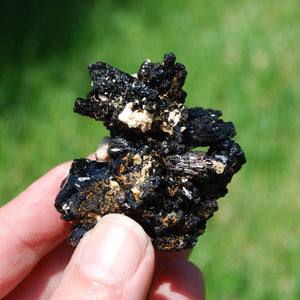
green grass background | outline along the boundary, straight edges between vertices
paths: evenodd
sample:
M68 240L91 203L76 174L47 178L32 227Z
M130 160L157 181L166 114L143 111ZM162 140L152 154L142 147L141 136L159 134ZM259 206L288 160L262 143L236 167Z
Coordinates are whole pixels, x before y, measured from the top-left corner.
M243 148L247 157L247 163L229 186L229 195L219 201L220 209L208 223L206 233L201 237L190 259L200 267L206 277L207 299L300 299L299 222L300 114L300 62L300 18L298 1L230 0L217 1L177 0L164 1L160 0L142 1L125 0L99 1L94 0L78 1L20 1L12 0L1 4L0 91L0 204L6 203L43 174L59 163L88 155L96 149L98 143L107 132L101 124L73 113L72 109L75 97L85 97L90 88L90 81L87 68L88 63L102 60L129 73L135 73L146 58L161 62L164 53L173 51L176 55L178 62L184 63L188 71L185 89L188 93L187 102L188 107L200 106L222 110L226 121L233 121L238 134L235 138Z

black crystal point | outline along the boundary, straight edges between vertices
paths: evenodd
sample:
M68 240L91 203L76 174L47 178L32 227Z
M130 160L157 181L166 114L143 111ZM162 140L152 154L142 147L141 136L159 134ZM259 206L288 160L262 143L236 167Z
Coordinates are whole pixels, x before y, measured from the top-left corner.
M239 145L232 140L236 133L232 122L223 122L221 111L198 107L189 109L183 104L187 94L182 90L187 73L185 66L176 62L174 53L167 53L162 63L153 63L148 59L142 64L138 73L134 75L127 74L103 62L88 65L92 82L92 91L87 95L87 99L77 98L74 108L75 112L103 122L110 131L112 137L103 139L97 150L95 161L84 159L75 159L68 175L62 183L55 205L65 221L77 221L71 230L68 242L75 247L85 232L93 228L99 219L106 214L113 213L125 214L138 222L150 236L155 247L160 250L176 251L194 246L199 235L204 233L206 222L218 208L217 199L227 194L227 185L245 162L244 153ZM200 146L209 146L208 151L192 151L191 149Z

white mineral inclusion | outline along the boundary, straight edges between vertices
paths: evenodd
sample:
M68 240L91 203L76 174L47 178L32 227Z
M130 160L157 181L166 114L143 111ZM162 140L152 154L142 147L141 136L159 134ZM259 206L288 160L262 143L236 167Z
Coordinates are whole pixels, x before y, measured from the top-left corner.
M139 111L139 110L134 111L132 110L133 106L133 102L128 102L130 103L127 103L123 111L119 114L118 119L125 124L130 128L140 128L142 132L145 132L150 130L152 125L153 117L148 111L144 110Z
M111 180L110 183L110 187L113 191L117 191L116 192L121 190L121 188L117 181L115 181Z
M109 99L107 96L103 95L99 95L99 98L103 101L108 101Z
M141 156L139 154L135 154L132 158L133 163L136 165L137 165L141 164L143 160Z
M213 167L217 175L218 174L222 174L224 172L225 166L222 162L215 160L213 160L212 163L213 163Z
M168 120L170 124L172 122L173 123L173 127L174 127L178 124L181 119L182 115L181 117L181 112L177 110L174 110L170 112L169 115Z
M104 162L108 161L109 157L108 150L108 145L112 138L105 136L101 141L98 146L98 147L96 151L96 160L100 162Z
M164 111L169 113L169 115L167 121L169 122L163 122L161 126L160 125L161 130L171 135L175 132L173 132L173 128L178 124L181 119L182 116L180 111L176 109L172 111Z

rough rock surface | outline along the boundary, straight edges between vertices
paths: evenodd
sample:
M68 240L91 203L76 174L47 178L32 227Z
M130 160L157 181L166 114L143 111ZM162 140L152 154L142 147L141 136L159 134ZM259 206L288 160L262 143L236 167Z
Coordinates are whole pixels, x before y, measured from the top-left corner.
M198 107L189 109L184 104L186 94L182 89L187 73L184 65L175 62L176 56L172 53L167 53L162 63L153 63L147 59L141 66L138 74L130 75L101 62L88 65L93 89L85 99L77 98L73 111L103 122L110 131L112 137L105 137L98 147L95 161L84 159L75 159L68 175L62 183L60 191L56 199L55 206L62 215L62 219L69 221L77 221L71 230L68 241L74 248L85 232L93 228L101 216L110 213L120 213L125 214L138 222L150 236L155 247L160 250L176 251L194 246L199 235L204 233L206 222L218 208L217 199L227 194L227 185L233 176L245 162L245 156L239 145L231 139L236 134L233 123L221 120L221 111ZM209 146L208 151L191 151L198 146Z

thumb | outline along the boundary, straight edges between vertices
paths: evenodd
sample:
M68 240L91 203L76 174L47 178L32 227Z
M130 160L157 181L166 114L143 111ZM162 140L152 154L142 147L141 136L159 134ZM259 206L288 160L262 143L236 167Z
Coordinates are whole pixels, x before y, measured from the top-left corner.
M103 217L92 230L86 233L77 247L65 271L61 281L51 299L107 299L111 300L118 299L145 299L152 279L154 264L154 250L150 240L140 225L128 217L117 214L111 214Z

